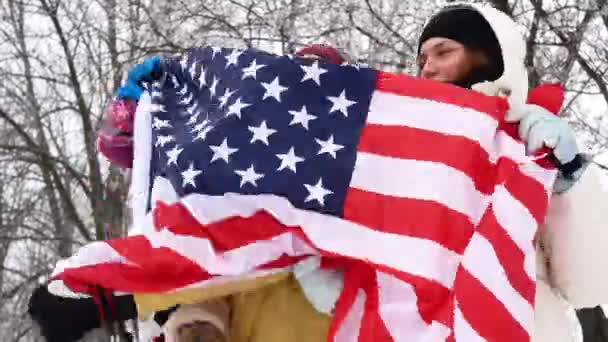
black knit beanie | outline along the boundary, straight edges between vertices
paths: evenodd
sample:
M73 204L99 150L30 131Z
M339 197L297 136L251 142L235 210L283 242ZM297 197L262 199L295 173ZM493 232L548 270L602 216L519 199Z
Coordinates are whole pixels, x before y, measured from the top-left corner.
M421 46L426 40L435 37L441 37L451 39L462 44L467 48L474 51L481 51L487 57L489 64L480 70L475 70L468 80L462 81L459 85L469 87L474 84L485 81L493 81L499 78L504 72L504 67L502 54L500 45L496 36L492 28L485 18L476 10L470 6L462 5L444 7L442 10L431 18L423 30L419 40L418 51L419 55Z

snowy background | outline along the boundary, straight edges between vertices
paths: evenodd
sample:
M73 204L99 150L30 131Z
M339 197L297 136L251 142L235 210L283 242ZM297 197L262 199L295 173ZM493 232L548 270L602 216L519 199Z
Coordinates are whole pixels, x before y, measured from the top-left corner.
M324 42L340 47L357 60L388 71L415 73L416 40L425 19L448 1L370 0L178 0L167 1L137 0L0 0L0 186L0 336L2 341L35 341L31 325L25 316L27 298L34 285L45 280L58 258L67 256L84 243L105 237L108 230L115 236L124 234L130 219L125 206L130 175L113 168L96 154L94 139L104 107L130 66L147 56L177 54L189 47L214 44L229 47L256 47L279 53L289 53L306 44ZM560 82L567 87L567 103L562 115L568 118L580 138L581 148L595 156L596 162L608 171L608 5L606 0L496 0L488 1L514 18L526 33L531 86L544 82ZM604 182L608 188L608 172Z

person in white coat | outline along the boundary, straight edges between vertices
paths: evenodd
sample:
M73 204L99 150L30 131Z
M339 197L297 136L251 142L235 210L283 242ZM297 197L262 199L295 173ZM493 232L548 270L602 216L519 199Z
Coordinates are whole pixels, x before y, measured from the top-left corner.
M530 154L544 147L550 148L559 170L544 227L542 228L537 251L537 291L535 307L536 325L533 341L538 342L580 341L580 330L573 309L592 307L608 302L608 274L606 266L608 259L608 193L599 183L600 169L583 155L579 153L574 135L567 122L538 106L525 104L528 93L528 76L524 62L526 46L519 27L509 16L489 6L464 4L447 6L428 20L419 40L419 64L421 77L451 83L492 95L504 96L508 98L511 108L505 120L519 123L519 133ZM462 63L466 49L468 63Z

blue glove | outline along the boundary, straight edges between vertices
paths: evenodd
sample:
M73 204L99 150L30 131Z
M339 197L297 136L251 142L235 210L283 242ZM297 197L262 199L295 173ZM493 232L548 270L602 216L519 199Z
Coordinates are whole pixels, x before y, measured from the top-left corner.
M532 154L544 147L551 149L553 157L560 172L557 180L554 186L554 192L563 192L568 189L579 179L587 164L586 160L579 152L575 137L567 122L538 105L527 104L522 106L510 109L505 118L505 121L514 123L519 121L519 127L518 132L521 139L526 145L526 150L528 154Z
M129 70L127 80L124 85L119 88L116 95L117 99L130 99L136 101L138 101L143 93L144 89L141 84L142 81L150 81L159 77L155 74L161 73L161 58L157 56L145 58L143 63L136 65Z

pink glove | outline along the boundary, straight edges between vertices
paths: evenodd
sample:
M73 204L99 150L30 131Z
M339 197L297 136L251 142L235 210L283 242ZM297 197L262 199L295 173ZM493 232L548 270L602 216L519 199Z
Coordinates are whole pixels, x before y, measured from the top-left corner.
M137 104L134 100L112 100L109 104L104 114L103 123L101 128L97 133L97 147L99 152L109 159L111 163L123 168L131 168L133 161L133 126L135 113Z

